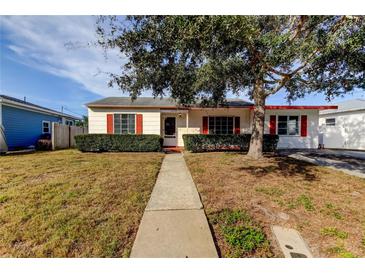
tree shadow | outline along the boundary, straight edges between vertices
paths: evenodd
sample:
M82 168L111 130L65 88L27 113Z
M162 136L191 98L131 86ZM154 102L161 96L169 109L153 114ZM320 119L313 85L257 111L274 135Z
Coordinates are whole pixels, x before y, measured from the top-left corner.
M316 176L314 168L316 165L305 162L289 158L290 157L282 157L275 155L266 155L265 158L269 158L272 162L266 166L258 166L254 164L238 168L238 170L250 173L252 175L261 178L270 174L276 174L279 176L286 177L286 178L299 176L303 178L304 180L309 181L313 181L317 180L317 176Z

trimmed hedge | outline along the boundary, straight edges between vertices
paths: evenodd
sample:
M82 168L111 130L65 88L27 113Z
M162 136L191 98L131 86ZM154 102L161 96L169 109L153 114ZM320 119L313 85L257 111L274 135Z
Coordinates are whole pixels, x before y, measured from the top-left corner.
M146 152L161 151L162 147L162 143L163 139L158 135L124 135L102 134L89 134L85 135L81 135L75 136L76 146L80 151L85 152Z
M223 135L201 134L184 134L183 137L185 148L186 149L193 152L222 151L231 150L248 151L251 137L251 134L241 134ZM278 135L274 135L264 134L263 152L272 152L276 150L279 137Z

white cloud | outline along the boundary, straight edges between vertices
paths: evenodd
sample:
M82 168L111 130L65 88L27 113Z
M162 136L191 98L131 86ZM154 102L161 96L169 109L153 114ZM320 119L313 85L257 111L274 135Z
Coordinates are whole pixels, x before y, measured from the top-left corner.
M86 89L94 93L104 96L116 96L121 95L121 91L116 88L109 88L107 85L109 78L106 73L115 73L119 71L121 66L125 60L121 56L117 51L108 52L107 60L103 54L103 50L94 46L86 46L91 42L96 42L95 24L96 18L91 16L0 16L0 25L8 32L6 38L11 42L7 47L17 55L16 61L51 74L71 79L82 85ZM71 42L74 46L66 46Z

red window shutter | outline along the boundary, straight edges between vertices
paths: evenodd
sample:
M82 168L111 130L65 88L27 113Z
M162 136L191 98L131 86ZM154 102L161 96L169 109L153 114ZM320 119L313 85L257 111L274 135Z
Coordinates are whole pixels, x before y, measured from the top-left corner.
M141 114L137 114L136 117L136 134L143 134L143 115Z
M234 127L235 125L234 130L234 134L240 134L240 117L235 117L234 122Z
M114 132L113 118L113 114L107 114L107 133L109 134L113 134Z
M270 115L269 131L270 135L275 135L276 133L276 116L274 115Z
M209 117L205 116L203 118L203 131L202 133L204 134L208 134L208 118Z
M301 135L302 137L306 137L307 135L307 115L302 115L301 118Z

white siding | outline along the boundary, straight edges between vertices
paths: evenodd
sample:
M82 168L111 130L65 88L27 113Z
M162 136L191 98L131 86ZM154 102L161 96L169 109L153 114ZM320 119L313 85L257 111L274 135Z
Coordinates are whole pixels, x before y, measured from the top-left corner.
M106 119L107 114L122 113L137 113L143 115L143 134L160 134L160 110L158 109L153 110L139 109L126 109L120 108L122 109L114 108L88 108L89 128L89 133L107 133L107 117Z
M321 115L319 119L320 129L321 134L323 134L323 143L325 148L360 149L365 150L365 110L361 110L357 111L343 112L338 113L326 114ZM325 123L326 118L336 118L336 126L326 126Z
M269 135L269 127L270 115L297 115L300 117L302 115L307 115L307 136L305 137L300 136L301 128L301 122L299 117L299 135L297 136L280 136L279 139L278 148L297 148L301 149L314 148L318 148L318 135L319 137L318 128L318 120L319 110L298 110L292 109L294 110L266 110L265 115L265 126L264 133Z

